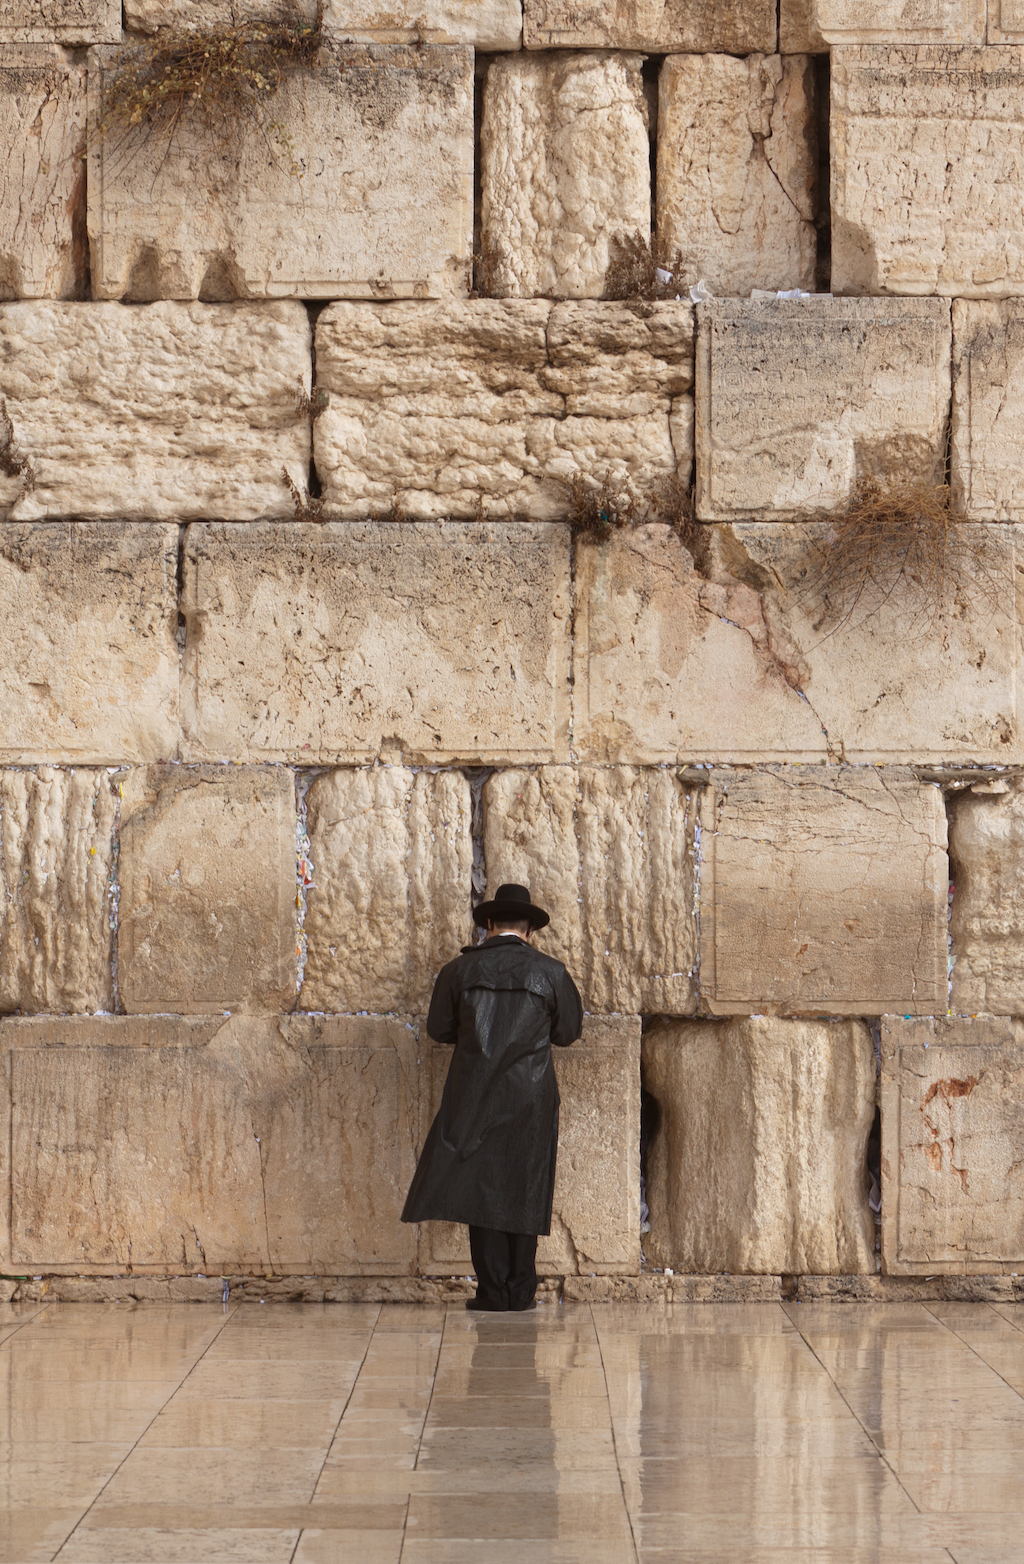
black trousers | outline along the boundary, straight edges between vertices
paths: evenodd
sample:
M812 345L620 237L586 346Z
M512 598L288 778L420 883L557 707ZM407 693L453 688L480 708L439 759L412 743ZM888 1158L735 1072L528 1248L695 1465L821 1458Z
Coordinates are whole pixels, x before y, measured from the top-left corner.
M535 1267L537 1235L509 1233L482 1227L469 1226L469 1236L473 1264L477 1279L477 1300L496 1310L523 1310L533 1301L539 1283Z

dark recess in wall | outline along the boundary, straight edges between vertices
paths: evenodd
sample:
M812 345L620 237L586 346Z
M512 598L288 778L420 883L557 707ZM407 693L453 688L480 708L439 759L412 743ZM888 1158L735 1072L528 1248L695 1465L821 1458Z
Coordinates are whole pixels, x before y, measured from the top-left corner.
M816 290L829 293L831 285L831 220L830 197L830 56L825 54L812 57L815 76L815 100L818 146L818 178L816 218L817 246Z

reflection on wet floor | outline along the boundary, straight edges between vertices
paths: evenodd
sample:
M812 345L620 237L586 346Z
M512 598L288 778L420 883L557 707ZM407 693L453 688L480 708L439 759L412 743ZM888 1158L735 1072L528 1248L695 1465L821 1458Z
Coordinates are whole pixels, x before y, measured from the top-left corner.
M1020 1564L1024 1557L1024 1306L956 1305L552 1305L516 1318L403 1305L0 1306L0 1564L58 1559L64 1564L221 1564L478 1564L668 1564Z

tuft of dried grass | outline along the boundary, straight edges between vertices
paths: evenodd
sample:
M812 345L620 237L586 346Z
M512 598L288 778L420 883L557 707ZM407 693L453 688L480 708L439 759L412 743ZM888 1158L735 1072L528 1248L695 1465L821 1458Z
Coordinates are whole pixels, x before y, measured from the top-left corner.
M613 488L609 482L589 483L582 472L576 470L569 479L569 502L567 518L574 536L587 542L600 543L607 541L614 531L630 527L636 523L638 510L637 496L628 484L618 489Z
M291 495L294 507L294 518L296 522L322 524L324 520L324 500L299 489L286 469L281 469Z
M616 301L651 301L676 298L680 294L682 285L675 280L681 265L680 256L659 259L650 242L638 229L631 233L622 230L610 240L610 256L605 275L604 299ZM658 276L659 269L669 277L667 281Z

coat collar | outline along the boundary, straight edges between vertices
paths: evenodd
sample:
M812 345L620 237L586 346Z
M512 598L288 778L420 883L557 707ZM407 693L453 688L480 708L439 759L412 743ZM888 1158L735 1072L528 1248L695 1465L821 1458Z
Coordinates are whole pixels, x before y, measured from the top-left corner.
M517 946L528 949L533 949L527 942L517 935L511 934L504 935L494 935L479 944L462 947L462 953L466 954L508 945Z

